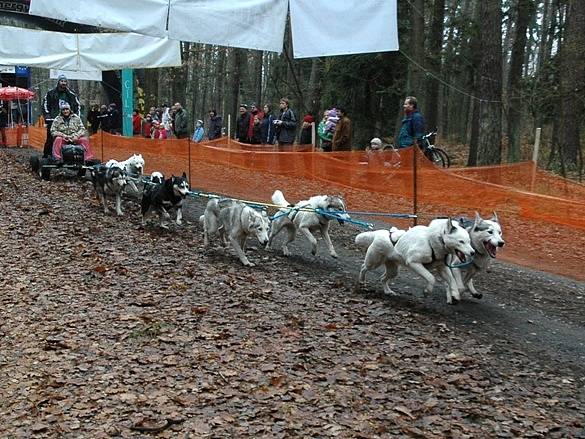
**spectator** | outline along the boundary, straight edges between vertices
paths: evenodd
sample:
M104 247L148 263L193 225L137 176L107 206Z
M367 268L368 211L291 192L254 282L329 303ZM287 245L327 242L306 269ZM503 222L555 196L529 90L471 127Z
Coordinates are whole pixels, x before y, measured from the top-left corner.
M55 117L51 129L51 134L54 139L53 144L52 154L55 160L62 160L61 150L64 144L75 144L82 145L84 150L84 159L89 160L94 158L88 139L86 136L86 131L80 117L76 114L72 113L69 103L63 102L61 105L61 112L59 116Z
M351 127L351 121L347 115L345 109L339 107L338 111L340 116L340 119L336 126L332 141L332 151L351 151L351 136L352 132Z
M277 141L279 145L293 145L296 133L297 121L295 114L289 107L289 101L287 97L282 97L279 104L281 112L279 118L275 121Z
M366 147L366 151L369 152L383 151L383 144L380 138L373 138L370 142L369 146Z
M188 130L188 116L186 111L179 102L174 104L174 133L177 138L180 139L188 138L189 133Z
M148 114L151 116L151 120L154 121L159 121L159 119L158 115L154 106L150 106Z
M196 123L194 133L192 139L193 141L197 143L201 142L204 136L203 120L197 120Z
M139 113L138 109L134 109L133 111L132 118L133 131L133 135L139 135L141 134L142 124L142 117Z
M422 144L422 137L424 136L425 124L424 119L418 108L417 99L411 95L405 98L403 106L405 116L402 122L398 137L398 148L404 148L409 147L417 143L420 145Z
M242 143L250 143L251 140L248 135L248 131L250 124L250 115L247 109L247 105L241 103L239 110L240 115L236 122L236 140Z
M66 76L62 74L63 75L59 75L57 84L55 88L48 91L43 100L42 106L45 123L47 127L47 133L43 156L49 158L52 154L53 143L51 133L51 125L55 117L60 116L60 105L63 103L69 103L71 112L75 114L79 114L80 108L80 104L76 94L71 91L68 87L68 81Z
M113 134L121 134L121 115L115 103L111 103L108 110L109 114L110 122L110 132Z
M172 131L172 123L171 110L169 104L165 103L164 105L163 103L163 109L161 119L161 121L164 127L167 131L167 138L171 137Z
M264 117L261 122L261 134L262 144L274 144L275 134L275 127L274 122L275 118L271 111L271 107L269 104L265 104L263 108L264 113Z
M254 118L256 116L258 116L260 121L264 118L264 113L259 110L256 105L256 104L252 103L250 107L250 116L248 133L248 137L251 139L253 138Z
M217 113L215 109L209 111L208 135L208 140L213 140L221 137L222 125L222 120L221 116L217 116Z
M8 125L8 114L4 105L0 106L0 128L1 142L2 140L1 146L5 148L8 146L7 143L6 128Z
M261 123L260 118L258 114L257 114L253 116L253 131L251 139L251 143L254 144L261 144L262 142L261 129Z
M326 152L332 152L332 144L333 132L327 131L326 128L326 124L328 120L329 114L329 109L323 112L323 117L321 121L318 126L317 132L320 140L321 145L321 149Z
M142 125L142 136L148 138L152 138L153 130L154 127L152 118L151 114L147 114Z
M167 139L167 132L164 126L161 122L157 121L153 121L151 132L152 132L151 137L154 139L163 140Z
M312 128L314 121L314 116L310 112L304 116L300 136L299 143L303 145L308 145L313 143L312 136Z
M98 104L92 104L88 113L87 120L90 126L90 134L94 134L98 131L99 127L99 121L98 117L100 113L100 108Z
M106 105L101 105L100 110L100 111L97 117L98 123L98 128L106 132L110 132L111 126L110 118L110 114Z

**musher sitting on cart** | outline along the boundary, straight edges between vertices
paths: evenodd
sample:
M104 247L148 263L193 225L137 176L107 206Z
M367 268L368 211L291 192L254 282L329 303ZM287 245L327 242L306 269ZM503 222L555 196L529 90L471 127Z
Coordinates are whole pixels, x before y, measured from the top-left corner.
M84 161L94 159L94 155L91 149L82 120L77 114L72 113L70 105L65 102L60 105L60 113L53 121L51 128L51 134L53 137L53 146L52 150L53 158L58 161L62 161L62 155L61 151L64 144L74 144L83 146L84 152Z

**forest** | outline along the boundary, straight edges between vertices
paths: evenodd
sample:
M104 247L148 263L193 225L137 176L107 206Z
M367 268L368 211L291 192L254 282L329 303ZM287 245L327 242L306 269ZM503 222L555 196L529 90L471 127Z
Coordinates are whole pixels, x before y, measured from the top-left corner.
M585 101L585 0L397 0L400 51L294 60L289 27L285 32L283 53L277 53L182 42L182 66L177 68L136 70L135 100L139 109L180 101L188 111L192 121L205 118L209 109L214 109L227 120L228 113L235 120L239 103L271 103L276 110L279 98L286 95L300 119L308 112L318 115L332 106L345 107L352 121L354 149L363 148L373 136L392 142L402 117L402 103L406 95L416 96L428 130L438 127L440 142L463 149L469 166L508 163L529 159L536 127L543 127L540 166L562 174L581 177L583 170L582 138ZM104 72L104 83L76 83L85 105L119 100L119 72ZM52 84L42 70L36 73L42 95Z

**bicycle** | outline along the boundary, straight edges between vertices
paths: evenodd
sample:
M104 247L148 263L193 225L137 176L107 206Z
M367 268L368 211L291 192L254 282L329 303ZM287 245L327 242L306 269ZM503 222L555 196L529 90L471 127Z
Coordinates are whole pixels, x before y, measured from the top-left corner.
M444 168L449 168L451 163L450 158L446 152L442 148L438 147L431 143L430 139L437 135L437 129L427 134L422 137L422 144L419 145L419 147L427 159L434 163L436 166Z

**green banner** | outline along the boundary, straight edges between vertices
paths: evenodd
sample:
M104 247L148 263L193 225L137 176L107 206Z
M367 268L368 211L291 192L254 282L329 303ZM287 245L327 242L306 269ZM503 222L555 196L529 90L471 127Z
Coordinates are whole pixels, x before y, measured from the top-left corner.
M133 69L122 69L122 107L123 135L129 137L133 137L133 132L132 115L134 103L133 94L133 87L134 83L133 76Z

